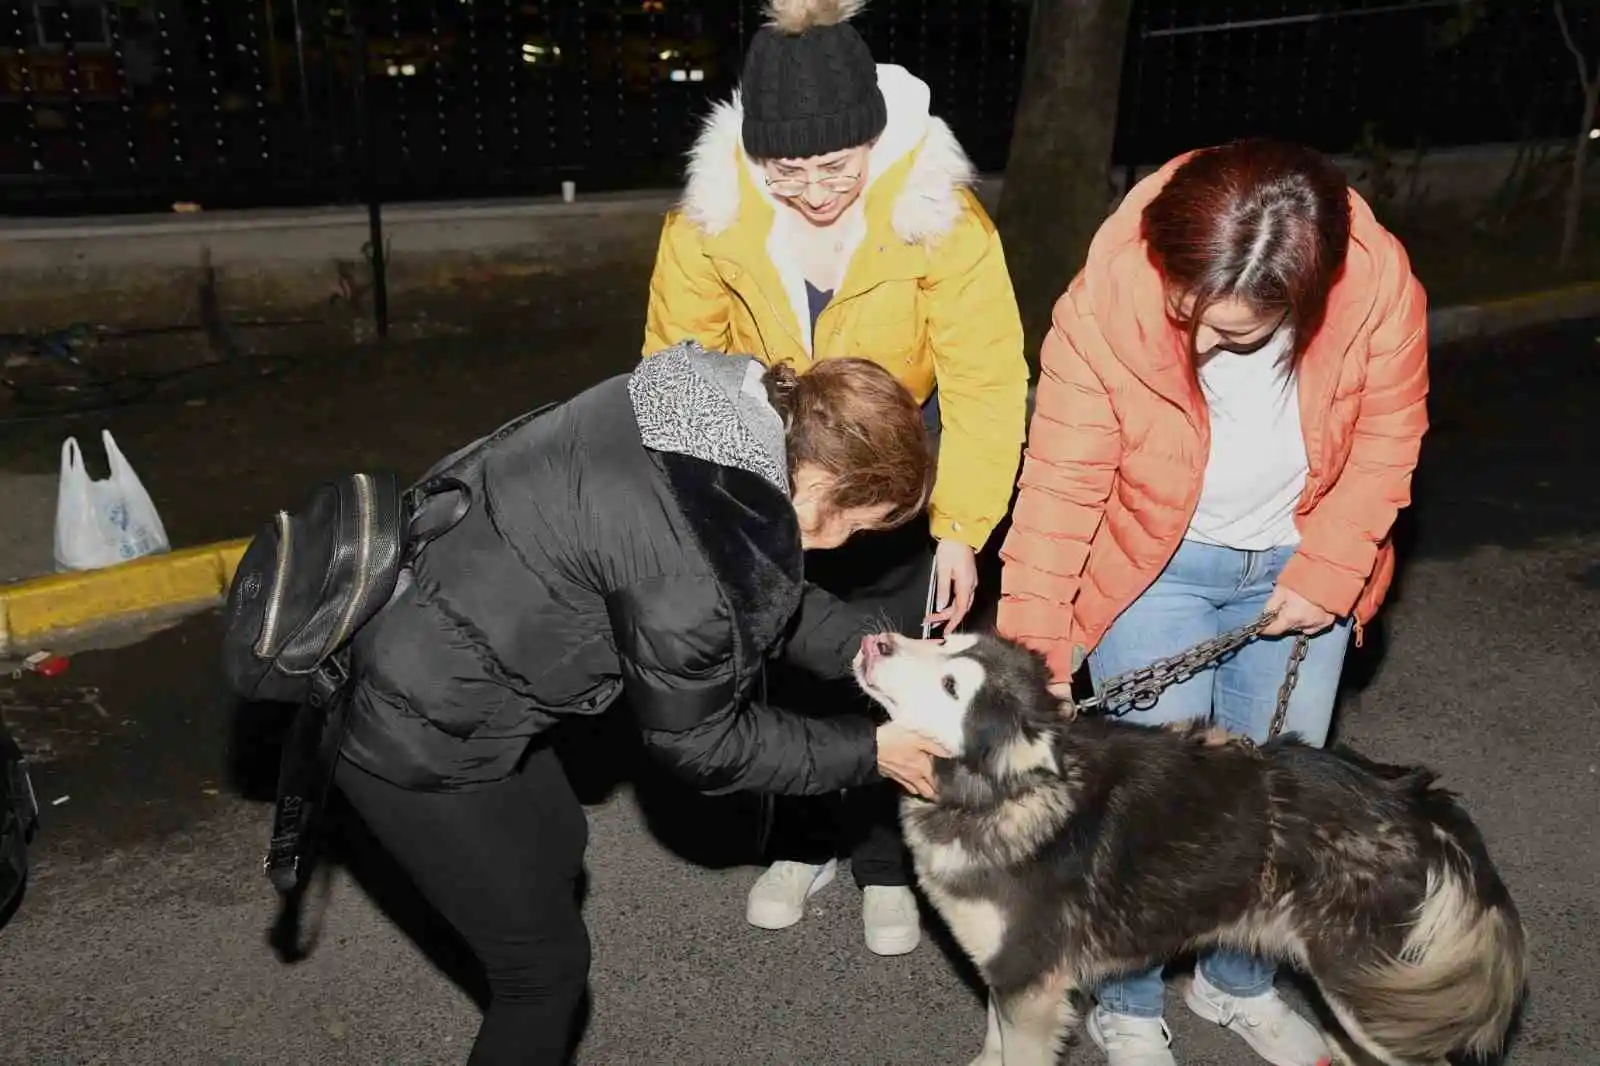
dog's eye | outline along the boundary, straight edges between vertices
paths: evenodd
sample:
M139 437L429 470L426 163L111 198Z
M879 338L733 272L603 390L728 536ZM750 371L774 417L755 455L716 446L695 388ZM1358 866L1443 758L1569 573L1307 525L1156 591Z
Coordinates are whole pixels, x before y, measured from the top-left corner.
M957 698L957 687L955 678L951 675L945 675L942 680L942 686L944 691L950 698Z

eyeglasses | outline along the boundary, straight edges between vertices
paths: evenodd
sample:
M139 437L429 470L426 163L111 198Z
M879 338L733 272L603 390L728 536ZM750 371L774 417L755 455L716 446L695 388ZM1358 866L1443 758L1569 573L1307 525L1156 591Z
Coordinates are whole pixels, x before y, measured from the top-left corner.
M853 190L861 180L860 173L851 175L830 175L815 179L795 178L777 178L767 177L765 181L767 188L775 195L786 198L793 198L803 196L813 184L829 192L838 194L847 193Z

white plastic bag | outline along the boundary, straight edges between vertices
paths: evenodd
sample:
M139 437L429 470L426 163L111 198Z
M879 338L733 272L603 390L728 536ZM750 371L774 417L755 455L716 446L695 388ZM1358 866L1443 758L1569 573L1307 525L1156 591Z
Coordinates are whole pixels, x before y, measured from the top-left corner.
M150 497L107 429L101 434L109 465L109 478L98 481L91 480L85 468L77 440L69 436L63 443L54 542L54 552L57 570L83 570L98 569L143 556L164 552L170 547L164 527Z

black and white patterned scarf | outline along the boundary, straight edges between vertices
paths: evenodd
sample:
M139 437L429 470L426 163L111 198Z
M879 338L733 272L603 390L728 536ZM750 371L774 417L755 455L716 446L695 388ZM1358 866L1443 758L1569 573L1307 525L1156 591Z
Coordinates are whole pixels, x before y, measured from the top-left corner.
M709 352L690 340L644 358L630 377L627 387L644 446L650 449L684 455L756 474L789 495L784 428L780 417L770 404L761 379L765 368L753 357Z

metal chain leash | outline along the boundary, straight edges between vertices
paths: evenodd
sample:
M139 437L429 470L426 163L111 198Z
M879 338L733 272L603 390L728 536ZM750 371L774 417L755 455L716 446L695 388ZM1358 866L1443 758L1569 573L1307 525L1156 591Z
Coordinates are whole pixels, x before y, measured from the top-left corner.
M1277 612L1265 612L1253 622L1197 644L1181 652L1155 661L1147 666L1128 671L1106 680L1094 695L1077 703L1078 714L1091 710L1107 716L1118 717L1153 706L1165 689L1189 679L1202 670L1220 661L1257 637L1272 621ZM1306 655L1309 637L1303 633L1296 636L1267 736L1276 737L1282 732L1301 663Z

